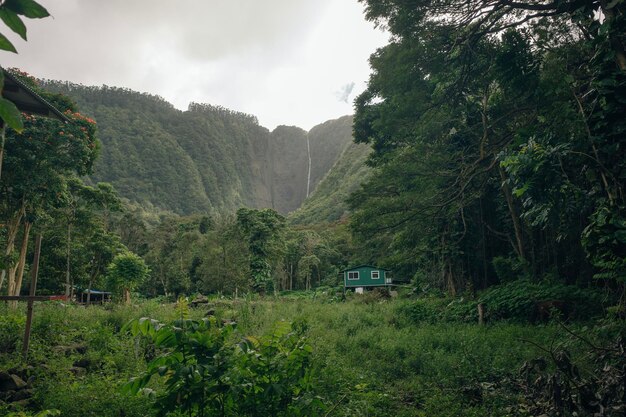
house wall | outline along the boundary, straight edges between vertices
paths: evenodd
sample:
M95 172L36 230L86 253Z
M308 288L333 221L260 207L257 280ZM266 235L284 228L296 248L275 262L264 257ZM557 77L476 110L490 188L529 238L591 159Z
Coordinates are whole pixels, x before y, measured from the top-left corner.
M344 272L344 285L347 287L376 286L385 286L385 271L381 269L377 269L369 267L362 267L356 268ZM359 280L348 280L348 272L354 272L359 271ZM371 279L371 271L379 271L379 279Z

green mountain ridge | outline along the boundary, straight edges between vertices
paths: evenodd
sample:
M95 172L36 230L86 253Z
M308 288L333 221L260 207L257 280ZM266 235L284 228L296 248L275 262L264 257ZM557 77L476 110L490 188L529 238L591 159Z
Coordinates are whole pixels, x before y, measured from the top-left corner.
M243 206L254 208L273 208L285 215L299 208L307 197L307 187L311 195L322 179L352 144L352 116L346 116L320 124L307 132L294 126L279 126L272 131L260 126L255 116L207 104L191 103L187 111L181 111L160 97L117 87L90 87L65 82L44 80L41 87L67 95L77 102L82 113L94 118L98 122L101 153L91 177L92 182L111 182L122 197L149 210L168 211L183 215L195 213L228 214Z

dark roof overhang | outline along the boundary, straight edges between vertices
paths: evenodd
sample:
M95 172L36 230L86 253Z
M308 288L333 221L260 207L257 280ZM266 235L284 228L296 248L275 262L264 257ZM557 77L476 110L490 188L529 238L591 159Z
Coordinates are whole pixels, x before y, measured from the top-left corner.
M4 76L4 85L1 93L4 98L14 103L21 112L53 118L65 122L69 122L69 119L61 112L17 78L9 72L2 68Z

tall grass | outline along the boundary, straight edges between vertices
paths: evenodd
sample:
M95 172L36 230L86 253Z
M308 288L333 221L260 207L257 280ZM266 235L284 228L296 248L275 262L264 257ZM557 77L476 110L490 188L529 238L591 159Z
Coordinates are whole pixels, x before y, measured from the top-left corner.
M276 321L287 320L304 330L314 350L316 381L315 390L333 416L486 416L515 415L515 406L520 399L514 389L507 389L507 383L514 378L523 362L544 354L537 346L566 345L575 358L580 341L555 324L529 325L503 322L485 326L474 324L438 322L416 319L411 301L389 300L366 303L353 300L346 302L332 302L327 298L248 298L233 300L212 300L210 306L191 308L191 318L201 318L210 309L218 319L236 320L239 335L259 335L267 333ZM122 397L119 386L144 369L146 356L158 354L119 329L132 318L149 317L168 322L177 318L176 305L147 301L134 306L83 307L46 303L36 305L30 361L33 367L36 406L42 409L60 409L65 416L144 416L150 413L146 398ZM0 345L14 343L14 348L0 352L0 370L20 365L19 349L21 341L8 335L23 330L23 310L13 314L0 306ZM70 370L77 359L88 358L90 365L86 376L76 375ZM0 415L7 409L0 405ZM73 348L86 348L82 353Z

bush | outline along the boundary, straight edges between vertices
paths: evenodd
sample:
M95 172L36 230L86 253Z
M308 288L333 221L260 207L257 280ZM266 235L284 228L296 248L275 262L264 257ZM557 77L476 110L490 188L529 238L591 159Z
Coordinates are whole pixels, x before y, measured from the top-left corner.
M162 353L149 363L145 373L126 384L125 391L131 394L153 392L146 387L154 375L164 376L165 390L157 394L155 405L162 415L174 412L203 416L207 415L312 415L323 405L309 394L313 381L310 370L310 358L312 349L302 334L307 328L306 322L302 320L295 326L283 321L276 323L270 334L260 337L245 337L237 343L232 324L221 326L214 317L200 320L181 319L168 326L146 318L133 321L129 325L132 334L147 337Z
M435 323L441 319L442 306L434 300L424 299L426 300L419 300L399 305L396 309L396 313L407 318L412 323L416 324L427 323L431 324Z
M25 317L20 314L10 314L6 315L0 315L0 353L10 353L15 351L23 333L23 328L25 321Z
M492 261L493 266L496 273L501 283L509 282L517 280L525 277L524 263L525 262L517 258L501 257L495 257Z
M495 286L483 292L477 300L467 300L463 298L450 300L425 298L402 305L396 311L414 324L425 323L435 323L439 321L476 323L478 319L478 305L482 303L484 307L486 321L508 320L518 322L534 322L545 321L558 314L562 319L581 320L586 320L602 314L602 295L599 291L560 284L543 282L537 283L526 280L519 280Z
M563 319L588 319L602 313L602 296L598 291L560 284L543 282L539 283L526 280L520 280L500 285L487 290L480 296L479 301L485 308L485 319L490 320L498 320L505 319L523 322L528 321L534 322L549 318L549 314L556 313L561 314ZM541 311L544 309L549 310L552 306L556 311Z

